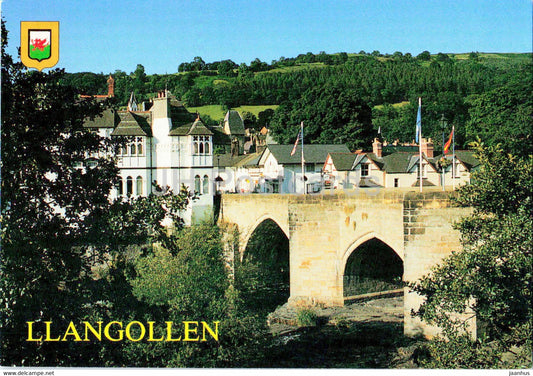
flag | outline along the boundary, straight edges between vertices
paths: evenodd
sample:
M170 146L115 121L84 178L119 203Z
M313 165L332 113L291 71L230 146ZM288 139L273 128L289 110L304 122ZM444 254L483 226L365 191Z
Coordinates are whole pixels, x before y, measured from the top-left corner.
M417 144L419 141L419 135L421 135L421 98L419 98L419 105L417 114L416 127L416 134L415 139Z
M296 148L301 137L301 129L299 132L293 148L290 154L292 157L295 154L296 150Z
M445 143L444 148L444 153L445 155L448 151L452 143L454 132L454 126L452 126L452 130L449 136L449 138L447 142Z

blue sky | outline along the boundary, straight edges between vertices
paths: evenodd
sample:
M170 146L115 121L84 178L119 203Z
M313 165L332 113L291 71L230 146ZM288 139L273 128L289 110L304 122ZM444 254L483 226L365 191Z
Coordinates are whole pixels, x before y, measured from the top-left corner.
M137 64L143 64L147 73L174 73L181 62L191 61L196 56L200 56L207 62L228 59L249 64L255 57L268 62L281 56L294 57L301 53L379 51L383 53L401 52L416 55L423 51L457 53L474 51L485 52L532 52L532 0L342 0L318 1L310 0L274 1L238 0L178 0L154 1L142 0L122 1L102 0L2 0L2 13L10 33L8 53L15 55L20 42L19 21L60 21L60 59L58 65L70 72L87 71L109 73L119 69L128 73L134 71Z

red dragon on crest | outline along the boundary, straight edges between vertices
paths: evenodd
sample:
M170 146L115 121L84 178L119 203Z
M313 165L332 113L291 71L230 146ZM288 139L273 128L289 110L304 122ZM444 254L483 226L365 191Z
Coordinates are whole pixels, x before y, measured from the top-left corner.
M31 39L32 48L33 46L32 50L33 52L36 48L37 49L41 51L44 51L44 48L48 45L47 40L48 39L41 39L37 38L32 40Z

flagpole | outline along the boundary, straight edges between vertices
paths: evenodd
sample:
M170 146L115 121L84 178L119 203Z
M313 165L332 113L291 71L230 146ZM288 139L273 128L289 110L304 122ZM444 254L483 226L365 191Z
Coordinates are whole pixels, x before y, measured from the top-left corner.
M301 128L300 132L301 136L301 164L302 174L303 190L303 194L306 194L305 172L304 167L305 169L304 162L304 142L303 126L304 124L302 120L301 124Z
M455 189L455 139L454 124L452 127L452 170L452 185L454 191Z
M445 122L443 113L441 118L442 134L442 156L441 161L445 161ZM446 167L441 164L442 173L441 174L442 190L445 191L445 168Z
M420 126L418 127L419 137L419 174L420 188L420 192L424 191L423 190L422 179L422 139L421 120L421 117L420 120ZM419 110L421 113L421 97L419 97Z

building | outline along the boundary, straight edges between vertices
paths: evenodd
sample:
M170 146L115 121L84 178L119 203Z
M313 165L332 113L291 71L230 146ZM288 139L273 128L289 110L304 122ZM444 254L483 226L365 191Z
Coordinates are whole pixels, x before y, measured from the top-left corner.
M297 146L295 152L291 154L294 145L284 145L268 144L261 154L258 163L262 168L262 191L274 193L315 193L321 190L323 183L323 179L322 168L327 158L329 153L349 153L349 149L345 145L333 144L323 144L325 145L313 144L304 146L304 151L305 171L304 178L302 180L301 145Z
M92 121L87 121L85 125L105 137L126 137L127 141L126 145L118 151L118 165L120 172L119 181L112 195L116 197L123 196L146 196L155 191L156 185L164 188L168 186L175 192L179 192L183 184L197 196L182 215L186 224L207 220L211 220L214 194L213 165L213 132L204 125L199 116L189 113L181 103L169 92L165 90L158 93L150 102L137 106L134 96L129 99L128 110L118 111L107 109L102 116Z
M420 176L422 175L422 186L440 186L444 185L452 187L468 183L470 179L470 172L480 164L471 151L460 150L455 152L455 167L452 172L452 155L441 156L435 156L433 144L430 139L422 139L422 170L420 175L420 154L419 146L396 146L384 147L380 139L375 139L373 143L373 149L372 153L359 152L355 153L329 153L323 168L326 187L331 187L335 189L346 189L376 187L395 188L416 187L420 185ZM449 162L442 163L443 159Z

